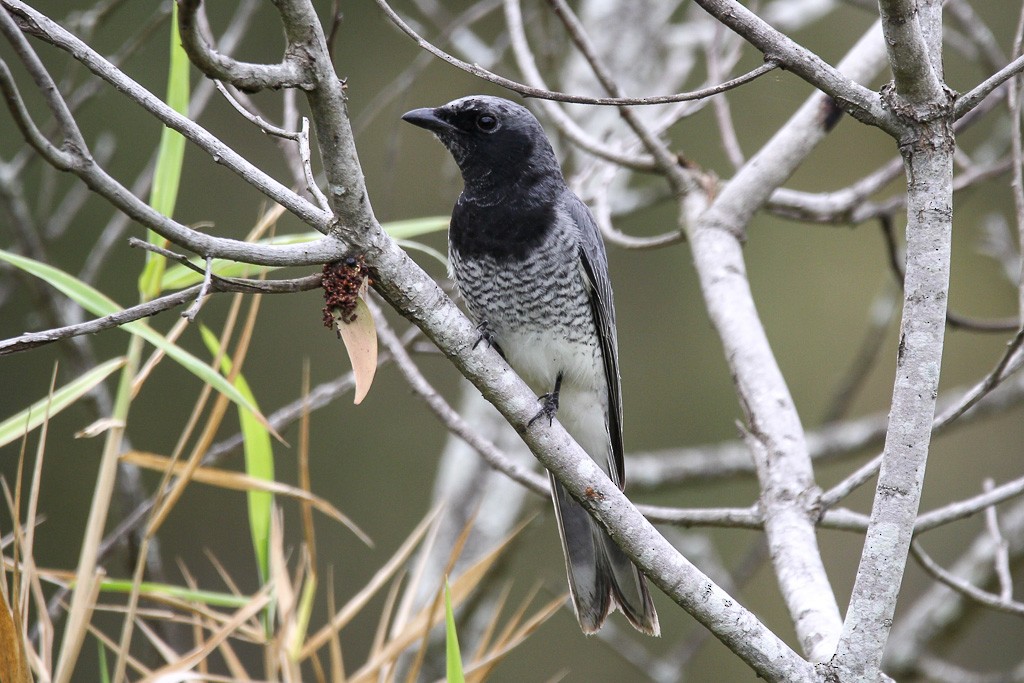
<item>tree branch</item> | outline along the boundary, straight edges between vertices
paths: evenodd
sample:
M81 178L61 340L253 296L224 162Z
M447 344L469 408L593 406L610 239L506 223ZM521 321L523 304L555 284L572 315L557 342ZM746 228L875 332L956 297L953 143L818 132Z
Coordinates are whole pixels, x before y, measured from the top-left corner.
M139 304L106 316L81 323L43 331L26 333L19 336L0 341L0 356L9 355L80 335L92 334L160 313L201 297L202 285L197 285ZM292 280L272 280L268 281L229 279L212 277L208 288L212 292L288 293L318 288L320 284L320 274Z
M834 664L842 680L872 680L877 676L896 605L920 501L934 415L944 339L951 248L954 135L950 116L952 100L934 72L915 18L900 13L913 11L914 3L897 0L883 4L883 22L892 68L897 75L896 94L910 107L892 101L909 126L907 134L899 138L908 180L906 277L904 303L895 380L886 440L869 528ZM887 26L899 19L913 20L913 26ZM895 63L900 56L917 60L913 65Z
M848 76L841 70L833 67L768 24L744 6L734 0L696 0L697 4L719 21L740 35L764 54L766 59L776 62L837 101L842 109L866 124L878 127L897 138L903 128L884 107L878 94L857 83L857 79Z
M723 83L699 90L668 95L640 97L595 97L576 95L534 87L506 78L474 64L467 63L442 50L421 36L390 7L386 0L374 0L392 23L424 49L452 66L499 86L527 97L570 103L604 106L645 106L699 100L733 89L754 80L778 67L776 63L771 60L747 73Z
M953 120L958 120L980 104L990 94L1010 79L1024 71L1024 55L1018 57L971 90L957 98L953 108Z
M757 458L766 514L766 531L777 575L805 653L816 662L832 656L841 626L839 612L815 539L817 489L801 422L756 310L746 275L740 237L754 212L766 202L772 191L783 183L830 129L827 98L817 93L807 100L777 134L737 173L694 224L686 226L694 261L711 318L721 339L753 439L747 442L763 455ZM881 66L884 51L878 26L869 30L839 65L841 70L857 80L868 78Z
M243 92L257 92L261 90L294 87L308 90L313 84L308 78L308 72L300 66L297 54L287 52L279 64L255 64L239 61L217 51L207 40L201 28L207 25L201 0L177 0L179 10L178 20L182 45L192 62L209 77L220 80L226 80Z
M924 29L919 21L919 6L912 0L879 0L879 9L897 94L914 106L931 105L945 100L944 86L940 74L933 67L933 59L925 38Z
M176 112L56 23L19 0L0 0L1 5L28 24L33 33L53 45L74 55L78 61L163 122L209 153L215 161L229 168L265 195L284 206L301 220L321 231L326 231L331 217L263 172L196 123ZM265 265L293 265L323 263L340 258L346 250L334 240L322 240L302 245L286 245L264 246L202 234L160 214L136 197L91 160L83 146L80 151L71 148L72 160L69 170L83 180L88 186L130 217L168 239L200 254ZM60 98L54 89L44 94L52 98ZM72 119L72 135L81 138ZM0 22L9 22L5 12Z

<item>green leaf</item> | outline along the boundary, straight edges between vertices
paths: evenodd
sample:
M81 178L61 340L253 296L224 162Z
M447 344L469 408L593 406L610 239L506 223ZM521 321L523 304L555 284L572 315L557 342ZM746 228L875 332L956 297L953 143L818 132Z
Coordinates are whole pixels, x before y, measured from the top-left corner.
M125 358L119 357L108 361L96 367L54 392L52 397L47 396L37 401L30 406L0 423L0 447L11 443L42 424L48 413L51 418L72 404L124 365Z
M447 261L443 255L427 246L407 241L411 238L447 229L450 218L437 216L398 221L382 224L384 230L406 248L418 249L436 258L447 266ZM160 284L164 290L173 290L182 289L199 283L203 280L203 275L183 265L178 264L167 269ZM221 259L214 259L211 264L213 274L222 277L245 277L250 276L262 269L266 272L275 271L276 267L258 266ZM323 236L320 232L303 233L277 236L257 241L256 244L275 245L287 245L313 241ZM205 268L205 261L195 257L191 262L201 268Z
M110 678L106 656L106 649L102 640L97 639L98 651L98 663L100 683L110 683Z
M192 602L196 602L215 607L237 608L250 604L251 596L240 595L204 590L191 589L175 585L152 582L140 582L139 587L139 594L154 597L165 597ZM133 586L133 580L103 579L100 583L100 590L113 593L130 593Z
M316 575L313 571L304 584L302 592L295 615L295 624L289 649L293 656L297 659L306 641L306 636L313 608L317 606L315 602L317 583Z
M247 410L239 408L239 418L241 426L246 473L252 477L267 481L274 481L274 460L270 434L263 424ZM270 576L269 554L271 519L273 503L273 494L263 491L246 491L250 532L262 585ZM220 345L216 335L205 326L200 325L203 341L214 357L220 352ZM254 406L259 406L246 380L240 372L234 380L234 387ZM224 354L221 362L223 375L229 375L232 368L230 359Z
M446 230L450 222L450 218L446 216L433 216L389 222L381 225L393 239L409 239L423 235Z
M442 253L434 248L416 241L401 239L396 239L396 243L401 247L407 251L414 250L419 251L436 259L447 271L449 266L448 258Z
M100 317L110 315L123 310L118 304L90 286L65 272L54 267L23 256L0 250L0 261L5 261L47 282L92 314ZM137 320L121 325L120 329L142 338L165 353L187 370L237 404L252 412L260 421L265 423L265 419L256 407L221 375L194 356L172 342L141 320Z
M461 655L452 607L450 589L446 578L445 585L445 614L446 636L446 655L447 683L465 683Z
M150 197L150 205L162 214L169 217L173 216L178 193L185 149L185 138L176 131L165 126L162 131ZM182 115L187 115L190 97L189 60L182 46L178 28L176 2L172 7L170 42L170 53L166 101L169 106ZM139 290L145 300L159 296L166 260L163 256L148 252L145 268L139 280ZM151 243L163 245L165 240L150 229L148 239Z

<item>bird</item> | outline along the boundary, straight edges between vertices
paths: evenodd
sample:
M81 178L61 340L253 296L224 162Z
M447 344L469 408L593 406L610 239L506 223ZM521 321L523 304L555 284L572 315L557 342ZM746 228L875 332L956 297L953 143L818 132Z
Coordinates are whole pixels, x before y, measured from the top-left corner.
M473 95L433 108L420 108L404 113L402 120L432 132L449 151L461 171L464 187L453 209L448 236L450 274L480 333L479 339L494 347L540 398L541 408L533 421L557 417L566 430L621 490L625 485L621 394L615 313L606 252L595 219L585 203L568 187L549 139L537 118L525 107L500 97ZM659 636L659 622L646 579L631 560L553 475L549 475L573 609L584 634L596 633L617 607L638 631Z

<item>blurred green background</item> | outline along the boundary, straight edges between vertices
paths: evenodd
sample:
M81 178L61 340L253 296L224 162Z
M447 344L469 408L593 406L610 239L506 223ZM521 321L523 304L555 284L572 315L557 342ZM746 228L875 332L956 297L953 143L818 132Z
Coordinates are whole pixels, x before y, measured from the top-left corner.
M656 251L609 250L618 314L628 451L697 445L735 438L739 409L717 337L707 318L685 243ZM817 426L862 338L872 301L893 283L877 224L837 227L789 223L760 213L750 227L746 253L751 284L768 335L807 429ZM321 525L321 565L332 565L338 600L366 582L428 509L437 457L447 435L391 367L381 370L366 401L354 408L347 397L312 415L312 488L351 516L377 543L371 550L334 526ZM462 185L452 161L436 141L398 120L402 112L473 93L508 94L434 60L404 89L395 82L420 51L391 26L372 2L346 3L334 54L338 71L347 81L360 158L377 217L384 221L448 213ZM244 372L265 412L299 396L303 363L309 359L314 385L348 370L344 349L321 322L319 292L264 297L260 320ZM84 409L74 407L51 423L40 508L50 519L38 531L37 558L45 566L73 568L99 461L100 441L71 438L92 419ZM174 576L174 560L181 557L203 585L221 585L202 549L214 552L248 591L256 585L242 496L193 484L161 533L165 562ZM972 424L934 441L922 509L979 492L985 476L1001 481L1021 475L1024 411L1019 407L997 418ZM1017 294L978 247L983 223L993 215L1013 219L1007 178L957 196L951 304L957 311L981 317L1014 316ZM636 673L605 645L580 635L569 610L563 610L497 670L495 680L607 681L636 679ZM217 235L242 237L257 216L258 195L196 148L188 148L176 218L185 224L208 223ZM837 190L896 155L891 139L846 117L786 186L809 191ZM170 452L201 385L191 376L165 361L132 407L130 436L135 449ZM128 185L157 146L161 126L107 87L79 116L90 141L109 131L119 143L108 169ZM811 91L791 74L776 71L729 96L741 142L750 155L782 124ZM547 596L563 589L564 572L552 519L547 515L529 527L508 565L520 595L540 580ZM59 344L0 359L0 418L13 414L46 393ZM964 664L993 670L1016 661L1024 628L1019 620L987 614L956 647ZM941 387L971 384L993 367L1009 335L948 331ZM289 182L276 146L215 97L200 121L246 157ZM793 37L834 64L873 21L866 11L843 6ZM709 108L673 128L673 141L687 157L727 178L730 174ZM112 210L93 197L50 257L61 268L76 273ZM750 480L683 488L645 497L644 502L684 506L750 505L757 489ZM860 551L860 536L825 530L820 535L830 576L843 606L848 596ZM133 303L143 254L121 241L97 285L124 306ZM879 361L854 404L854 415L887 410L898 332L888 328ZM770 569L765 567L744 592L741 600L792 643L792 633ZM273 6L265 2L237 55L246 60L275 61L283 42ZM124 70L156 93L163 93L167 54L164 23ZM713 640L697 656L692 681L751 680L751 672ZM150 2L132 2L101 27L92 45L106 55L154 11ZM928 534L925 545L941 562L955 558L982 527L977 518ZM674 208L666 204L616 222L618 228L633 235L657 234L675 228ZM5 302L0 323L3 339L41 326L28 295ZM664 637L656 647L668 649L696 627L691 618L658 595ZM1008 51L1016 10L1009 3L979 3L978 8ZM419 358L427 377L454 401L460 378L443 356ZM342 634L351 661L359 662L374 633L374 609ZM738 561L755 534L740 530L708 533L727 562ZM965 91L987 75L950 52L947 77L951 87ZM113 329L92 339L100 360L123 353L128 336ZM0 115L0 152L7 160L21 144L7 111ZM856 460L817 468L820 486L832 485L874 451ZM901 608L929 584L914 564L908 570ZM277 445L278 479L295 482L295 453ZM0 472L11 483L16 471L17 445L0 449ZM227 297L208 302L199 319L215 323L225 316ZM36 162L21 181L44 197L45 178ZM500 13L493 13L477 27L485 40L501 33ZM214 29L222 29L233 3L209 3ZM991 116L962 138L970 145L1003 119ZM58 18L83 0L37 3ZM187 331L182 345L205 358L197 329ZM429 257L412 254L432 275L444 277L443 268ZM258 94L255 100L276 115L279 94ZM54 50L33 42L49 65L66 64ZM847 504L867 512L869 491L861 490ZM50 196L59 198L75 181L59 176ZM165 313L151 322L163 331L176 321L176 313ZM285 503L289 531L298 531L297 507ZM277 232L303 231L304 227L286 216ZM370 119L364 113L385 92L390 98ZM759 56L749 49L739 69L759 64ZM446 239L439 233L424 241L443 251ZM0 532L11 530L6 507L0 514ZM110 574L129 576L131 568L114 564ZM12 240L0 222L0 241ZM283 434L294 445L298 431ZM505 63L498 70L518 77Z

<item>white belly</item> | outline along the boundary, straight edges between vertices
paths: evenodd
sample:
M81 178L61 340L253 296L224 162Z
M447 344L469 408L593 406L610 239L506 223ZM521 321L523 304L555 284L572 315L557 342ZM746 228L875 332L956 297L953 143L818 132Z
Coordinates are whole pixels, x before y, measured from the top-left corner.
M545 332L520 332L501 335L498 341L510 365L538 395L552 391L559 371L563 373L557 417L562 424L591 457L604 467L607 461L609 450L607 390L602 360L596 346L569 342Z

